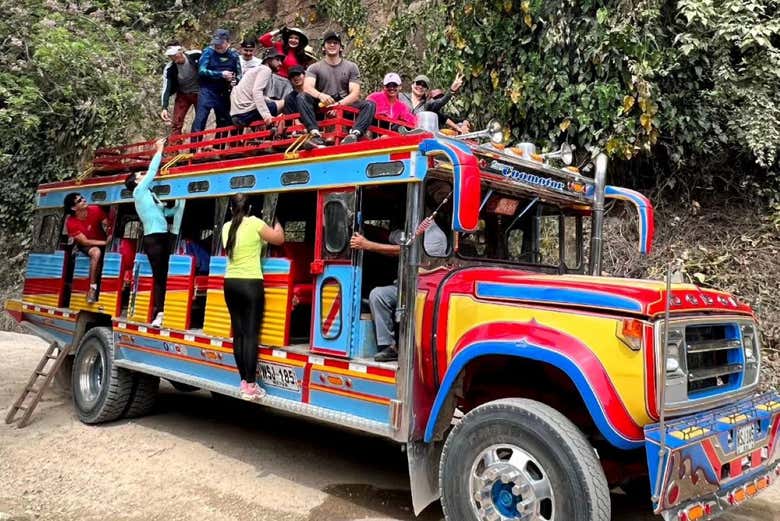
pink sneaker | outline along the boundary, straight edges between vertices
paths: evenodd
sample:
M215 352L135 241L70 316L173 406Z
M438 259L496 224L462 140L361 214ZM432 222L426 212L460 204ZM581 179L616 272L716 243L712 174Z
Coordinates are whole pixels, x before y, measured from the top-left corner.
M245 380L241 380L239 388L240 392L242 396L248 393L248 385L246 381Z
M254 383L248 383L247 386L249 399L254 400L260 399L266 396L266 390Z

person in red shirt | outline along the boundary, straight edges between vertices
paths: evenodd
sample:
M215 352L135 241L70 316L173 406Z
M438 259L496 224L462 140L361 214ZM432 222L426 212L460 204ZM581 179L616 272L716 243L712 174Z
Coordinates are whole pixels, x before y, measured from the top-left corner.
M296 66L305 66L309 61L305 51L308 41L307 35L300 29L283 27L282 29L269 32L258 38L259 43L266 48L276 47L277 50L285 55L285 57L279 69L276 73L281 76L287 78L289 69ZM281 34L281 40L275 40L273 39Z
M64 207L67 214L66 223L67 234L72 239L79 250L90 258L88 302L93 304L97 299L97 272L106 242L106 232L108 221L102 209L94 205L88 205L86 199L78 193L72 193L65 196Z

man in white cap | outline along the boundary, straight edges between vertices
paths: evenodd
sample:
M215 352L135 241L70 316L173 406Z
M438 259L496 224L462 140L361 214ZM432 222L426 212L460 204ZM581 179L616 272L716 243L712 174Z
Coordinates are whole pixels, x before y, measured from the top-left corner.
M160 116L163 121L171 126L171 135L180 134L187 113L191 107L196 107L199 93L198 66L201 52L197 50L186 51L176 40L166 46L165 55L171 60L166 65L163 71L163 78L161 99L162 109ZM173 118L168 110L171 95L175 95Z
M412 84L412 88L410 93L400 93L399 98L411 109L412 113L416 114L422 111L429 111L439 113L450 99L454 96L458 94L463 83L463 75L459 72L452 83L448 92L441 97L434 100L428 97L429 90L431 83L430 79L424 74L420 74L415 77Z

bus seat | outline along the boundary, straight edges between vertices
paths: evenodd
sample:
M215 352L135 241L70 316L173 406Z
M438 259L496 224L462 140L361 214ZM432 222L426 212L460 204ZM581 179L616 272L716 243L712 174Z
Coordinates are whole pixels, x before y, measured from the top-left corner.
M313 285L310 270L310 265L313 260L314 253L312 245L299 242L287 242L282 245L283 256L289 259L291 263L291 269L290 276L292 284L293 306L300 304L311 304L312 300Z

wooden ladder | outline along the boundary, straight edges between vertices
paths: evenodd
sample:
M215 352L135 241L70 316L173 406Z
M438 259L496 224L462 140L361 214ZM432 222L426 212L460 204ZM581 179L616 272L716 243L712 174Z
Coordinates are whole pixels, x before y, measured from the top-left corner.
M38 404L46 390L66 359L70 351L69 347L61 347L57 342L53 342L49 346L31 376L22 393L10 409L5 418L5 423L10 424L18 420L18 429L26 426L32 413ZM32 395L32 399L25 404L25 400ZM20 411L24 411L20 418L16 416Z

